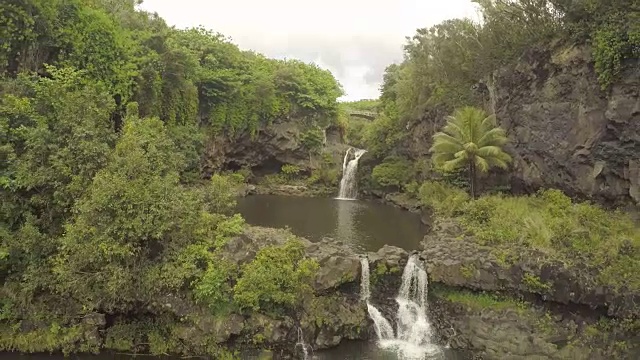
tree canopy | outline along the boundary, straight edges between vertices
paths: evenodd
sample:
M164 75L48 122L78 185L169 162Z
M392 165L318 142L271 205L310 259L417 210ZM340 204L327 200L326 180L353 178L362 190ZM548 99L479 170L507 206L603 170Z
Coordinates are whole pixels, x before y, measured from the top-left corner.
M119 350L134 350L133 338L161 352L184 352L185 344L170 340L175 322L153 308L154 299L171 292L220 312L233 296L232 282L243 272L222 260L218 252L228 238L242 231L243 219L233 215L235 179L216 174L207 183L200 173L200 161L207 138L254 134L273 122L298 122L310 131L305 144L314 152L322 138L321 130L337 122L341 86L329 71L297 60L274 60L253 52L241 50L225 36L204 28L178 29L169 26L157 15L137 9L138 0L7 0L0 4L0 159L0 350L45 351L97 351L96 345L84 336L79 323L91 313L108 314L113 324L104 346ZM157 311L151 322L135 323L146 311ZM288 298L297 296L286 288L276 295ZM218 355L209 344L203 344L203 353ZM248 274L243 286L252 287L255 280ZM306 289L300 277L297 289Z

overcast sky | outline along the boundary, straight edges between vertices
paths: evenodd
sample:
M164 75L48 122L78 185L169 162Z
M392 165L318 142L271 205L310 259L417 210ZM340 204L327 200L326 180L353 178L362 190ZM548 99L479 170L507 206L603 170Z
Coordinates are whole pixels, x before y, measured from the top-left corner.
M202 25L207 28L231 37L240 48L254 50L274 58L293 58L315 63L331 71L344 87L346 93L345 100L354 100L366 98L377 98L384 68L388 65L402 60L402 47L406 36L412 36L416 29L433 25L450 18L465 17L477 18L476 7L468 0L326 0L322 1L292 0L144 0L141 7L145 10L158 13L171 25L182 28Z

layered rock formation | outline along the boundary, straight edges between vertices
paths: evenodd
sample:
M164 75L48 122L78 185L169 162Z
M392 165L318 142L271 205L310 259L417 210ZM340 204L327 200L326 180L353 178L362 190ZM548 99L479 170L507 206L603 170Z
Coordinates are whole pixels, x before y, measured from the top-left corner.
M640 355L640 293L624 288L616 288L601 285L596 269L580 263L569 265L549 260L545 254L524 250L517 262L496 256L494 249L479 245L464 235L459 227L450 222L436 222L432 232L425 236L422 255L426 263L431 283L431 316L440 336L454 348L469 350L487 359L522 359L529 358L552 359L633 359Z
M610 89L602 91L594 71L591 49L586 46L562 47L554 51L547 49L531 49L514 65L496 72L488 84L488 106L508 133L511 140L510 152L515 155L514 185L530 190L542 187L555 187L573 195L588 197L610 203L640 202L640 59L626 63L623 71Z
M310 156L309 150L302 145L302 137L306 129L302 121L289 119L289 120L276 122L267 126L262 126L255 135L245 132L234 138L223 136L214 137L207 142L202 161L202 174L207 177L217 170L237 170L244 167L252 169L257 176L279 172L283 164L290 164L298 166L302 169L311 169L319 166L321 160L316 156ZM330 153L335 163L340 164L348 146L341 143L341 135L332 127L325 130L326 139L323 145L324 151Z

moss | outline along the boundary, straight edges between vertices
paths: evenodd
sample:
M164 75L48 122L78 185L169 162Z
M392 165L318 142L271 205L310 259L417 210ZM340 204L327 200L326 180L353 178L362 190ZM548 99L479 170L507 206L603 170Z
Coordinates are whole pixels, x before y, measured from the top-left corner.
M29 331L20 331L19 325L11 327L7 325L0 325L0 351L13 351L27 353L31 353L52 352L61 351L65 354L76 352L97 353L99 350L99 343L90 339L85 339L83 335L83 329L81 325L66 326L62 326L57 323L53 323L47 326Z
M401 269L397 266L389 266L383 262L378 262L376 266L370 274L370 283L372 287L378 284L379 282L384 276L392 274L397 274L401 272Z
M513 310L519 312L525 311L530 307L527 303L514 299L484 292L476 293L466 290L453 290L443 287L433 286L432 291L435 295L448 301L464 305L476 310L489 309L500 311L507 310Z
M345 306L345 298L336 295L332 296L322 296L314 298L306 312L306 320L314 323L318 328L323 326L332 327L338 324L345 324L357 327L366 320L367 316L363 307L359 306Z
M547 291L551 289L551 285L547 283L541 281L541 279L537 276L529 273L525 273L522 280L523 282L527 287L535 292L538 292Z
M462 268L460 269L461 273L464 278L469 279L473 278L475 275L476 269L475 265L471 264L466 264L460 267Z

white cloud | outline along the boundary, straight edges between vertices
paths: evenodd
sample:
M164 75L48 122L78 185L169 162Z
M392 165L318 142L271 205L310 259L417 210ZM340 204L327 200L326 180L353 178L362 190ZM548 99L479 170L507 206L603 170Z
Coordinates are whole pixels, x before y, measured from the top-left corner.
M477 18L475 7L470 0L398 0L394 1L370 0L327 0L323 1L293 0L228 0L224 1L190 0L145 0L140 8L158 13L171 25L181 28L201 25L231 37L241 48L256 50L270 57L293 58L315 63L333 72L345 89L348 100L377 97L384 69L389 63L401 61L405 36L412 36L417 28L428 27L446 19L465 16Z

